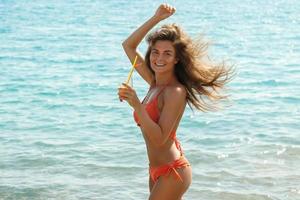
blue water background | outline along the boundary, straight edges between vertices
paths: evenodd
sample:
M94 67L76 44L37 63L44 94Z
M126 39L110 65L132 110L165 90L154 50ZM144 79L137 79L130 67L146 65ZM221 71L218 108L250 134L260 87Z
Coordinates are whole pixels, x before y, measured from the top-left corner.
M151 16L162 1L134 0L130 1L80 0L20 1L0 0L0 199L99 199L103 200L148 199L148 163L143 139L132 118L132 109L125 103L119 103L116 87L125 80L131 65L121 47L122 41L136 28ZM243 1L233 0L218 1L214 0L168 1L177 8L176 14L163 23L178 23L193 37L203 33L206 39L211 41L210 56L218 61L226 60L237 67L237 76L227 87L231 100L222 111L210 113L194 112L187 108L177 133L187 156L193 167L193 182L184 199L229 200L239 200L300 199L300 33L300 0L247 0ZM134 74L133 83L141 99L148 89L144 81ZM139 48L144 54L147 46L144 42Z

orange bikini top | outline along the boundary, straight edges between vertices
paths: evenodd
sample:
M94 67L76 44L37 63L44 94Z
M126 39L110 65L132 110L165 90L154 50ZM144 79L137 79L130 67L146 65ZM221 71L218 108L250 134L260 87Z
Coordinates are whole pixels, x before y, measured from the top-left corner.
M165 85L152 100L145 104L144 103L146 111L151 119L156 123L158 123L160 115L160 112L158 108L158 98L159 96L163 91L166 87L168 85ZM134 119L138 126L140 126L138 117L135 111L134 110L133 115ZM173 131L170 136L173 139L175 139L176 135L176 133L177 132ZM148 95L149 94L147 94L145 98L143 99L142 104L143 104L145 100ZM151 86L148 92L151 90L152 86Z
M147 98L148 94L145 97L142 102L145 106L145 108L150 118L156 123L158 123L160 115L160 113L158 107L158 98L159 96L163 91L166 86L164 86L153 99L148 102L149 103L144 104L145 99ZM138 126L140 126L139 121L139 120L135 111L133 113L134 119ZM149 94L149 92L153 87L151 86L148 92Z

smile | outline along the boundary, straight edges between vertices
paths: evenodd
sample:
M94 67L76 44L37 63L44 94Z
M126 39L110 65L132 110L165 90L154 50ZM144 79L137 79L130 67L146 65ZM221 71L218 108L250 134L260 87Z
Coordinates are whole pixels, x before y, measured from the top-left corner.
M154 64L158 67L162 67L166 65L165 64Z

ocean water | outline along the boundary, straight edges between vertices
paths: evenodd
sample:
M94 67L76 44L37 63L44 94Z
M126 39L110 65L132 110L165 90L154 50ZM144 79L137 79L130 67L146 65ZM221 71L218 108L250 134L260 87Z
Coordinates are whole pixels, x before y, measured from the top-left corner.
M126 78L131 65L121 47L122 41L136 28L151 16L162 1L134 0L130 1L78 0L23 1L0 0L0 199L99 199L103 200L148 199L148 164L144 142L139 129L133 121L131 108L125 103L118 102L117 88ZM205 113L187 108L177 133L185 152L193 168L193 182L183 199L206 200L300 200L300 5L299 0L247 0L243 1L191 0L173 0L168 2L177 8L176 14L163 23L179 23L193 38L202 33L212 43L209 53L212 58L222 61L223 59L235 64L237 71L236 77L228 86L227 92L231 97L230 105L219 111ZM141 99L148 89L144 81L134 73L133 85ZM139 50L145 52L146 44L142 43Z

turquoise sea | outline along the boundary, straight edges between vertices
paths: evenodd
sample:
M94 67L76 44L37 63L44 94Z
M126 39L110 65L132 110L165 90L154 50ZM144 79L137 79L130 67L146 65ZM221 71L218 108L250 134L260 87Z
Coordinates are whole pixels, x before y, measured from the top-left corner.
M0 0L0 199L32 200L39 199L72 199L131 200L148 198L148 164L144 142L139 129L133 121L131 108L117 99L117 88L126 78L131 65L121 47L122 41L136 28L151 16L162 1L154 0L111 0L31 0ZM212 0L173 0L168 2L177 8L176 15L162 23L179 23L193 38L202 33L211 42L210 57L220 61L225 60L236 65L237 76L228 86L227 92L230 96L230 105L219 111L205 113L187 108L177 134L186 155L193 167L193 183L183 199L190 200L300 200L300 33L300 0L226 0L222 1ZM133 85L141 99L147 93L147 84L134 73ZM145 53L146 47L144 42L139 49Z

